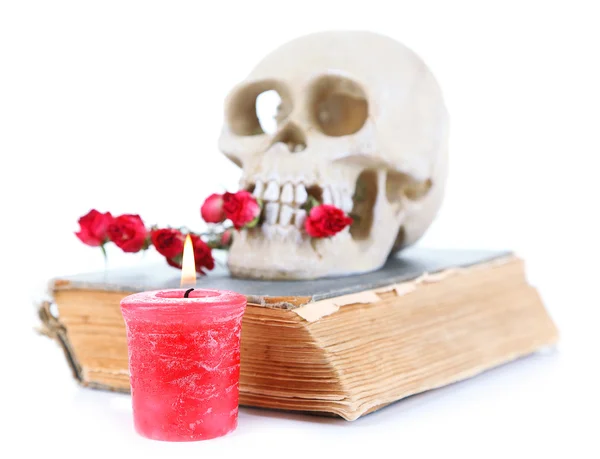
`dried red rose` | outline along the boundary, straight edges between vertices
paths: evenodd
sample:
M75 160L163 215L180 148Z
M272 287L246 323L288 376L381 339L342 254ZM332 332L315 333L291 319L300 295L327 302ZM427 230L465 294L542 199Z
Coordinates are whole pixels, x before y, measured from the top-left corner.
M224 221L226 217L223 207L223 195L217 194L211 194L205 201L201 207L201 216L203 220L209 223L220 223Z
M103 213L93 209L78 220L80 226L80 230L74 234L85 244L92 246L101 246L108 241L107 229L113 219L112 215L109 212Z
M204 269L211 270L214 268L215 264L211 249L200 237L192 233L190 233L191 238L194 250L194 255L196 272L202 275L205 275ZM170 258L166 258L168 264L176 268L181 269L182 267L182 253Z
M322 204L312 208L305 222L305 230L312 238L321 238L333 236L341 231L353 222L352 218L348 216L340 209L331 205Z
M224 193L223 198L223 209L227 219L231 220L235 228L239 230L244 227L250 227L255 225L258 221L261 211L261 206L253 196L247 191L242 190L235 193Z
M114 219L108 227L108 233L109 239L113 242L125 252L137 252L148 246L147 240L148 232L142 220L139 215L125 214Z
M151 242L159 253L169 259L177 256L183 254L184 241L185 239L183 234L177 229L166 228L164 229L156 229L151 231Z
M195 261L196 271L201 274L205 274L203 270L205 268L208 270L212 270L215 265L214 260L211 249L200 237L194 234L191 234L191 237L194 249L194 257Z

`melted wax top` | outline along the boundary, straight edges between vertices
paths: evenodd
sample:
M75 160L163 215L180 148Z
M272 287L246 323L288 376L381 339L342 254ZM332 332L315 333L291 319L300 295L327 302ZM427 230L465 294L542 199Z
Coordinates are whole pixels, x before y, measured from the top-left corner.
M190 292L187 298L183 298L187 289L169 289L136 293L128 296L121 300L121 309L124 314L148 312L180 314L199 314L215 316L243 313L246 305L246 297L237 293L224 290L202 289L195 289Z

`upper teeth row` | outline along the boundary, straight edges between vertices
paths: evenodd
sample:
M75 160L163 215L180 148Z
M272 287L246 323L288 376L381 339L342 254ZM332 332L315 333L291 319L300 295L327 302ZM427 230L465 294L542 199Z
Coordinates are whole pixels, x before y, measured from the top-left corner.
M286 204L295 203L301 205L306 202L308 195L305 187L302 183L295 186L291 183L287 183L282 187L275 181L270 181L265 184L262 180L257 180L253 193L255 197L268 201L279 201Z
M257 179L253 193L254 196L265 201L280 202L284 204L296 204L300 206L306 202L308 195L305 185L301 183L294 186L293 184L288 182L281 186L273 180L266 183ZM327 186L323 187L322 198L322 203L333 205L341 209L345 212L351 212L353 205L352 197L349 192L335 187Z

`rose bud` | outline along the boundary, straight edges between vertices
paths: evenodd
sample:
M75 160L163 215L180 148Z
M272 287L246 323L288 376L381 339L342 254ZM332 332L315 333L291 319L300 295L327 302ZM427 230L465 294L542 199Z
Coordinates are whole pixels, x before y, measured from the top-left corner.
M79 218L78 222L80 226L80 230L74 234L84 243L90 246L101 246L108 241L107 229L113 219L112 215L109 212L105 213L101 213L94 209L93 209L85 215Z
M166 228L164 229L156 229L151 231L151 242L159 253L169 259L179 256L183 253L184 241L184 235L177 229Z
M217 194L212 194L206 199L201 207L201 216L205 222L210 223L220 223L224 221L226 217L224 212L223 205L223 195Z
M353 222L352 218L347 216L342 210L334 206L322 204L312 208L305 222L305 230L312 238L321 238L333 236L341 231Z
M147 248L147 240L148 232L142 220L138 215L124 214L114 219L108 228L108 234L111 241L113 242L125 252L137 252L143 249Z
M223 196L223 207L226 217L233 223L234 227L238 230L245 227L248 228L255 226L258 222L261 211L261 206L253 196L247 191L242 190L234 194L226 192Z

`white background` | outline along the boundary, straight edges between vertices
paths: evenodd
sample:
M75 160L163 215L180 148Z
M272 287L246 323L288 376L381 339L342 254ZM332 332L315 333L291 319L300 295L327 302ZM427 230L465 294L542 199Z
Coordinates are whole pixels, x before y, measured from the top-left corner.
M528 457L545 456L599 457L600 410L599 267L600 45L599 13L596 1L342 1L263 2L139 1L5 1L0 1L0 154L2 355L0 420L2 457L24 457L26 452L52 457L98 456L225 457L232 455L375 455L386 448L390 457ZM115 213L139 213L149 223L200 226L199 207L207 193L235 188L239 173L216 149L225 94L261 57L277 45L302 34L327 29L366 29L390 35L415 50L428 64L442 85L451 117L451 173L444 210L420 244L429 246L513 249L527 261L529 280L539 289L562 334L558 349L518 361L459 384L410 398L353 423L242 408L238 430L230 436L205 443L167 444L144 440L134 434L128 396L81 389L72 380L59 348L31 331L36 319L32 302L51 276L104 268L101 253L83 245L74 237L77 218L93 207ZM110 251L110 266L138 264L141 257L114 252Z

